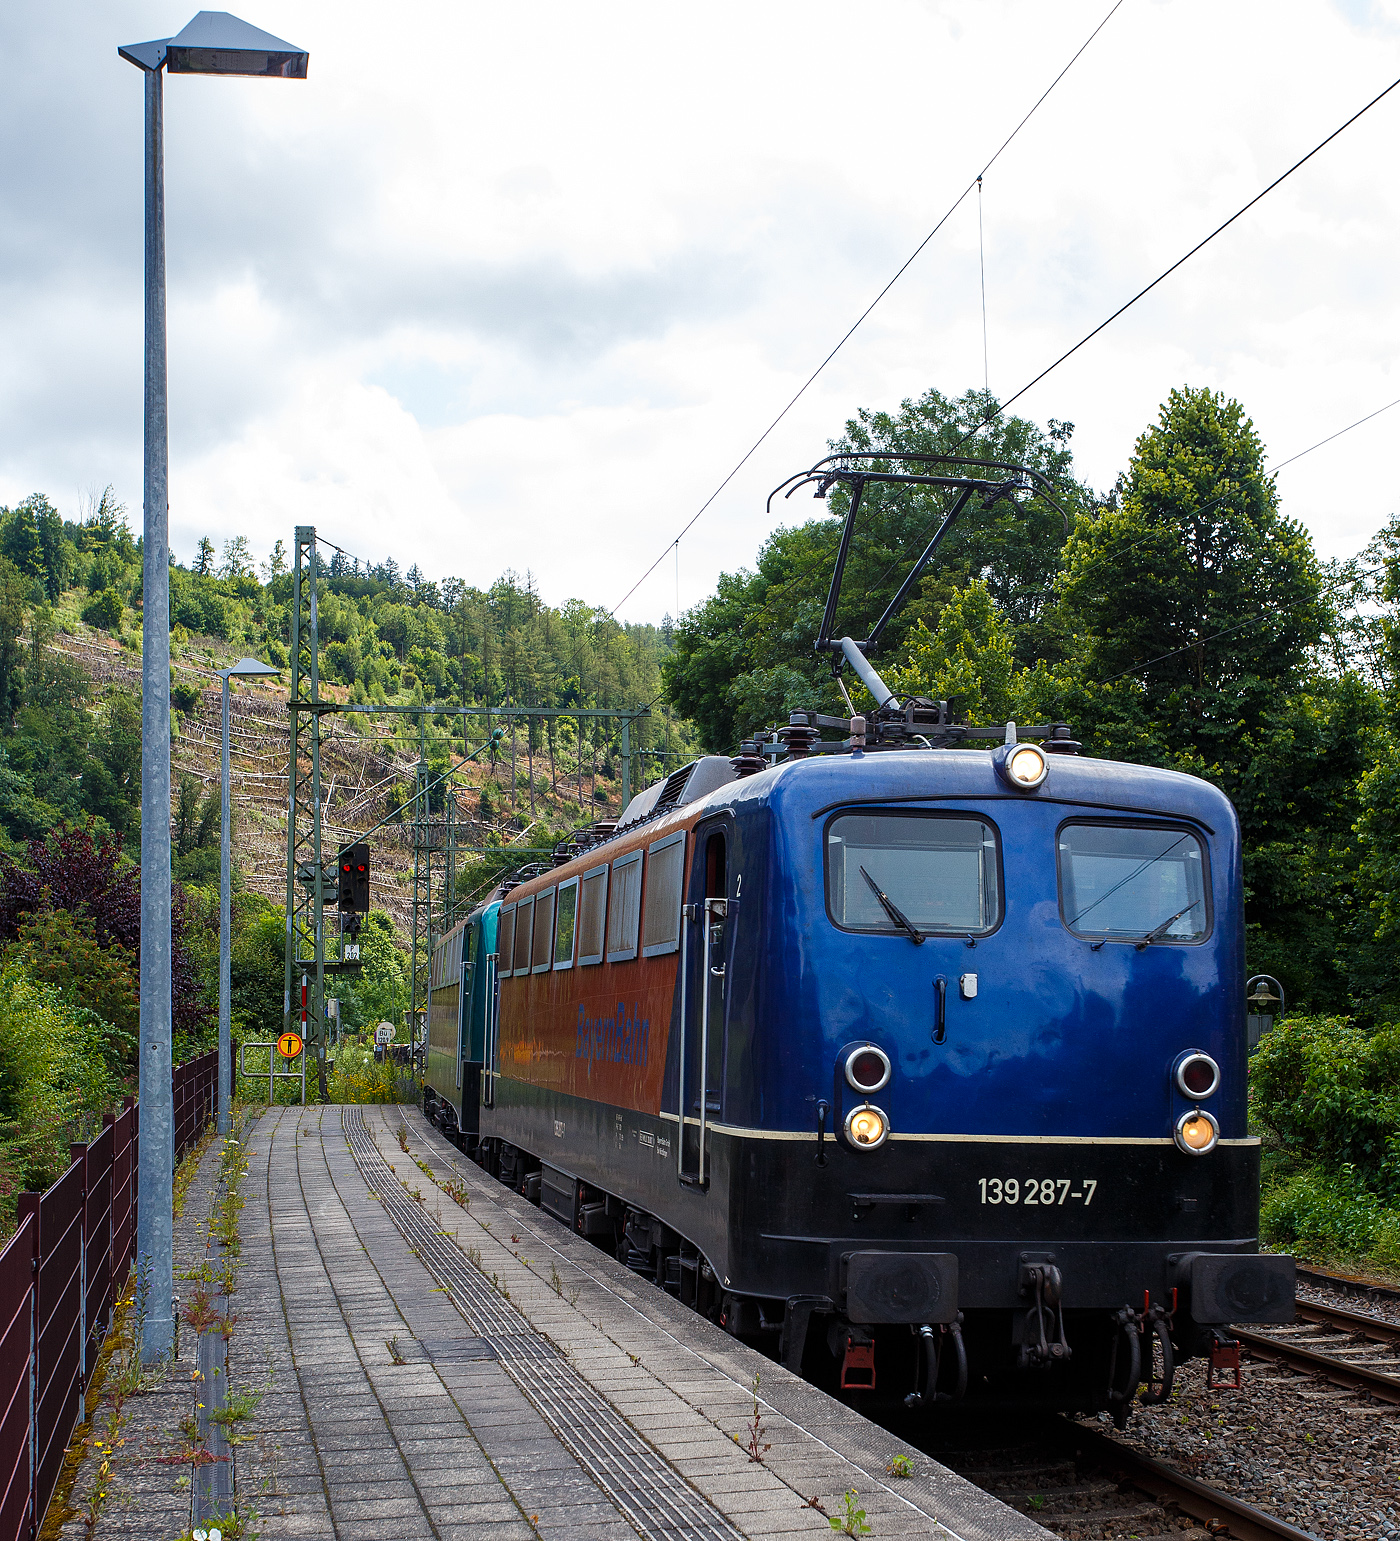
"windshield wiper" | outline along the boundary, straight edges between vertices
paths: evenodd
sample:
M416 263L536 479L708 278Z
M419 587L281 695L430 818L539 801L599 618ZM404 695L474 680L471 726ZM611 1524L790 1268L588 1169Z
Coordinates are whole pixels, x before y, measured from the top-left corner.
M926 938L879 886L862 864L859 870L882 906L893 921L909 935L916 945L922 945Z
M1168 918L1136 942L1135 946L1137 950L1142 950L1162 937L1171 925L1197 907L1202 902L1198 899Z

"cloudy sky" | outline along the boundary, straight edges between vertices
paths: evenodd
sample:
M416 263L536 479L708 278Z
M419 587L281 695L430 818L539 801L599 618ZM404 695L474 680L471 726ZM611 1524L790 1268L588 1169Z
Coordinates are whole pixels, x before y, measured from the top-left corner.
M487 584L506 567L533 571L545 598L614 605L695 512L1101 20L1112 0L711 0L711 4L487 5L478 0L239 0L244 18L311 51L307 82L174 77L166 85L172 547L188 561L200 536L247 535L260 555L303 522L357 554ZM1006 397L1400 74L1400 0L1127 0L986 178L983 195L990 387ZM42 489L69 515L111 481L139 524L141 496L141 78L115 46L179 31L189 14L142 0L8 0L0 20L0 504ZM1400 395L1400 90L1016 407L1031 417L1071 419L1080 474L1107 488L1172 385L1213 385L1242 399L1278 462ZM750 563L773 522L762 511L768 489L821 452L857 407L891 407L931 386L956 393L984 379L976 199L968 199L769 441L619 613L642 621L699 601L722 569ZM1308 523L1323 555L1351 554L1399 507L1400 408L1280 473L1285 509Z

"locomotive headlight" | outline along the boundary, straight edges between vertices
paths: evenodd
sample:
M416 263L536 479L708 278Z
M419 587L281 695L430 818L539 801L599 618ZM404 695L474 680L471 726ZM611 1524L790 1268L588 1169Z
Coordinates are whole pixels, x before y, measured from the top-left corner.
M1042 784L1048 772L1047 760L1039 748L1029 743L1004 745L994 752L994 763L999 774L1006 783L1018 791L1034 790Z
M1183 1152L1194 1155L1204 1155L1214 1149L1219 1140L1219 1130L1217 1122L1211 1114L1198 1108L1181 1116L1175 1125L1174 1134L1175 1143Z
M852 1110L845 1120L845 1133L851 1144L861 1149L874 1149L883 1144L889 1132L888 1120L882 1110L873 1105L865 1104Z

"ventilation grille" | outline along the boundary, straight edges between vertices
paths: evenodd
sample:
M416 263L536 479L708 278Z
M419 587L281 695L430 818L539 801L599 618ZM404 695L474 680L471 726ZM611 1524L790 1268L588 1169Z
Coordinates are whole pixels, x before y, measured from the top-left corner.
M686 787L698 762L692 762L676 770L666 781L653 807L653 814L658 814L678 806L683 800Z

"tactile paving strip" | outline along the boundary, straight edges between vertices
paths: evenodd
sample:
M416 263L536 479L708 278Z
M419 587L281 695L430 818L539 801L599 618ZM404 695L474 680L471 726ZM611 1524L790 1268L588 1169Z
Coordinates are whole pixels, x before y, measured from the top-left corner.
M406 1193L365 1126L358 1108L343 1113L343 1127L356 1164L387 1212L476 1334L493 1350L500 1363L564 1445L640 1535L660 1541L684 1537L742 1541L741 1533L676 1471L601 1394L579 1375L525 1319L497 1294L483 1272L474 1266Z

